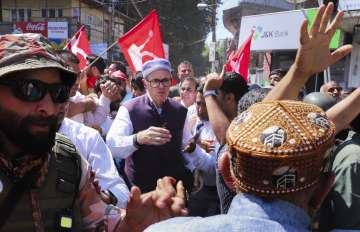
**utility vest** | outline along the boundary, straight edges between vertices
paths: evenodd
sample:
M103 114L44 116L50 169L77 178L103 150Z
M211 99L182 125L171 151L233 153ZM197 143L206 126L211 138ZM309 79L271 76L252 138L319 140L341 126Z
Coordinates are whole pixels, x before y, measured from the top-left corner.
M80 208L78 200L78 194L81 175L81 158L71 141L67 138L57 133L55 143L50 156L48 172L45 177L45 180L40 187L35 189L40 210L45 231L81 231L81 221ZM22 194L19 201L14 203L16 205L0 231L4 231L8 232L15 231L34 231L33 213L30 196L30 190L25 190ZM0 183L4 187L0 193L0 205L5 201L14 184L12 180L0 170ZM0 212L2 214L8 212Z

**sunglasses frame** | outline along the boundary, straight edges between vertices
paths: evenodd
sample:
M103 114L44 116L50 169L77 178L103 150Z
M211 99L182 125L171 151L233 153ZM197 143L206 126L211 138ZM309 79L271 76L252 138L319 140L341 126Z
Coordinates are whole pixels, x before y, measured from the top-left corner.
M63 84L58 83L54 84L50 84L34 79L0 79L0 85L9 87L17 98L26 102L36 102L41 100L45 97L47 93L49 93L53 102L56 103L63 103L68 101L70 92L70 87ZM32 98L25 93L24 93L27 89L27 85L32 83L36 89L41 92L36 95L38 96ZM61 97L63 94L59 95L59 89L63 88L63 93L66 93L65 96ZM55 95L58 94L58 96Z

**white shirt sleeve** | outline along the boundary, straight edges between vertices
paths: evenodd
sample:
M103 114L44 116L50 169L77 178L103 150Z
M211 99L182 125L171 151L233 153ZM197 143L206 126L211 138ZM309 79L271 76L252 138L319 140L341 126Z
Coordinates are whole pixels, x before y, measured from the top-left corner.
M215 173L215 166L216 162L215 157L214 155L208 153L197 144L195 149L194 152L190 153L183 153L183 157L188 161L187 167L193 172L195 168L207 173ZM189 114L188 114L185 121L184 125L182 146L185 147L188 143L192 136L191 129L189 121L189 118L193 115Z
M100 126L106 119L110 112L110 106L111 100L103 95L101 95L99 99L97 101L97 106L95 110L96 111L85 112L84 115L84 124L90 126L97 125L95 126Z
M91 149L87 159L93 169L96 173L96 177L99 181L102 190L109 190L116 196L118 201L117 205L121 208L126 208L127 203L129 195L129 191L123 179L119 175L113 160L112 154L101 137L99 133L97 133L97 138L95 143Z
M186 153L187 156L190 161L194 167L206 173L215 173L215 168L216 162L215 155L210 154L208 153L197 144L195 149L194 152L190 153Z
M122 208L126 208L129 194L129 191L123 179L119 175L113 160L113 158L109 149L100 135L97 131L84 125L65 118L60 128L59 132L68 137L72 141L80 155L85 158L96 174L96 179L99 179L99 184L102 190L110 190L115 195L118 200L118 206Z
M131 155L137 150L133 143L133 127L128 110L124 106L120 106L116 117L107 135L106 140L107 144L109 147L114 157L117 157L125 159Z
M189 121L189 115L187 115L187 117L185 119L183 131L182 146L183 147L185 147L188 143L192 136L191 133L191 129Z

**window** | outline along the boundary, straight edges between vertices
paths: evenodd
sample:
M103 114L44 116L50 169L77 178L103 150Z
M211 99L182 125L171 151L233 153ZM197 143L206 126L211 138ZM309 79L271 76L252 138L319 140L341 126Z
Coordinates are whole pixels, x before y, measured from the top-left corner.
M16 9L12 9L11 11L11 15L12 21L17 21L17 10Z
M55 9L49 9L49 18L55 18L56 17L55 13Z
M18 10L19 14L19 21L25 21L25 10L24 9L20 9Z
M58 12L58 17L63 17L63 9L59 9L57 10Z
M47 18L47 10L46 9L42 9L41 12L43 18Z
M27 21L31 21L32 14L32 10L31 9L27 9Z

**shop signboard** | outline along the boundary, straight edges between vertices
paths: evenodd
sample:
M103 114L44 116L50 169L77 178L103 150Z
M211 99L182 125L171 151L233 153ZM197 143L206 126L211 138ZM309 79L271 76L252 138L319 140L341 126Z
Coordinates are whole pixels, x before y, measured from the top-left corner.
M251 51L285 50L294 50L299 48L300 44L299 37L300 39L300 28L302 23L305 18L305 14L309 21L309 27L314 20L316 9L311 9L279 12L275 13L247 16L242 17L239 38L239 45L243 44L250 34L252 30L254 30L254 34L251 46ZM331 43L331 48L336 48L339 46L340 36L340 31L338 30L335 34Z
M15 27L16 25L16 29L15 29L17 33L39 33L47 37L47 22L16 22Z
M358 0L342 0L337 4L339 4L338 9L341 10L349 11L350 10L359 10L360 8L360 1Z
M104 52L107 48L107 43L90 43L90 48L93 53L93 54L98 55L99 55ZM100 56L104 59L105 59L109 58L107 56L107 52L106 52Z
M68 39L68 22L48 22L48 38L55 39Z

